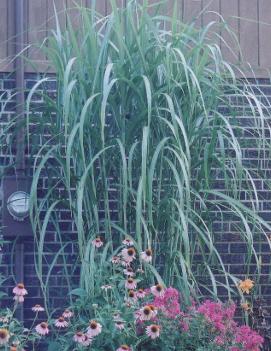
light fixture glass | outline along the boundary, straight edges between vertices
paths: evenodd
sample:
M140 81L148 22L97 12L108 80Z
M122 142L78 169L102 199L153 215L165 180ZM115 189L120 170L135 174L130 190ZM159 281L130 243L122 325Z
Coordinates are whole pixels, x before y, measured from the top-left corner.
M23 191L16 191L10 195L7 201L7 208L9 212L14 219L19 221L23 221L29 214L29 194Z

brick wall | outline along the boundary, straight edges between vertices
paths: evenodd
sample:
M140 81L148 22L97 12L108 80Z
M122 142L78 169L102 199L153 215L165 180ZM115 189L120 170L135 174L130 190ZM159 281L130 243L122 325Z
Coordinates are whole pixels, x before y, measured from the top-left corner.
M4 238L5 242L2 250L0 270L2 274L9 278L5 281L4 286L8 296L1 304L5 306L10 306L12 297L12 290L15 284L15 271L14 266L16 241L24 244L24 283L28 290L29 295L24 303L24 317L27 325L30 325L33 317L33 313L30 308L36 304L44 304L40 283L35 271L34 258L36 248L33 236L29 235L19 239L14 237ZM62 239L65 244L65 238L69 241L66 245L62 256L61 253L56 261L53 269L50 273L49 283L50 289L48 293L50 296L50 304L56 308L58 307L63 309L63 303L69 303L62 297L67 296L68 290L64 270L66 270L74 280L74 282L78 282L79 276L79 270L75 266L77 256L75 247L70 243L73 239L76 243L74 229L70 214L67 209L61 209L58 214L59 218L58 221L62 234ZM2 130L15 116L15 97L12 97L15 92L15 75L6 73L0 73L0 96L2 95L1 107L5 104L5 111L0 116L0 126ZM0 168L1 179L3 174L10 175L14 175L14 145L10 135L6 135L6 137L1 139ZM44 249L46 257L43 274L46 276L49 270L49 265L52 263L61 247L58 236L53 227L48 225ZM25 74L25 85L26 91L29 91L37 81L39 75L33 74ZM48 187L48 180L45 174L39 183L39 196L42 197ZM46 90L52 97L55 93L56 85L53 76L51 81L46 83ZM27 160L26 170L27 176L31 178L33 164L33 158L29 157ZM34 97L34 103L37 114L41 113L39 107L43 103L40 99ZM68 263L64 265L63 255L68 256ZM0 206L4 206L1 201ZM11 100L7 103L8 98Z
M218 247L224 261L226 270L241 277L246 273L246 264L245 259L246 245L241 241L236 224L225 212L223 223L219 214L215 214L213 225ZM79 276L79 269L74 267L77 258L76 247L70 242L65 248L64 254L69 256L67 267L63 263L63 256L60 255L50 276L50 295L52 299L52 304L56 307L63 306L63 298L68 292L67 284L64 273L65 269L73 276L73 281L77 283ZM24 305L26 321L30 321L32 317L31 307L37 303L43 304L39 281L35 273L34 260L35 247L33 237L29 236L22 239L24 244L25 251L24 260L24 281L29 291L29 295ZM255 149L255 141L252 134L245 135L242 152L250 168L259 166L265 176L270 179L271 173L269 153L261 156L260 162L258 153ZM261 285L260 291L266 300L268 307L271 302L271 289L269 268L271 262L270 247L255 237L255 245L262 260L262 274L260 278ZM10 297L14 281L12 273L14 269L14 252L15 238L11 238L8 243L4 244L2 254L1 272L10 278L4 284ZM259 205L261 214L264 219L271 222L271 192L260 178L255 180L259 196ZM48 272L48 266L53 260L60 247L57 235L53 228L49 227L46 236L45 248L47 264L44 265L44 273ZM68 210L62 209L59 213L59 223L62 233L62 240L71 241L75 236L74 227ZM0 72L0 95L2 95L2 103L13 95L15 87L14 75ZM255 87L255 92L268 108L271 97L271 82L265 78L257 81L253 80L251 82ZM12 142L7 135L7 146L1 148L0 160L1 170L5 166L9 166L6 170L12 174L13 170L13 148L8 147ZM244 101L236 101L236 109L241 124L249 126L252 116L247 116ZM14 117L14 97L6 106L5 112L1 115L0 124L1 128ZM26 74L25 79L25 89L31 89L37 80L37 74ZM46 191L48 180L45 175L39 184L40 196ZM55 93L55 83L52 76L52 81L46 83L46 89L53 97ZM217 187L221 188L222 180L221 175L215 171L214 175L217 180ZM31 160L28 160L28 174L31 178ZM270 138L270 133L266 125L266 136ZM36 99L35 103L38 107L42 101ZM220 289L220 294L225 296L225 289ZM246 197L242 200L246 203ZM220 110L223 112L223 105ZM7 303L11 301L7 299Z

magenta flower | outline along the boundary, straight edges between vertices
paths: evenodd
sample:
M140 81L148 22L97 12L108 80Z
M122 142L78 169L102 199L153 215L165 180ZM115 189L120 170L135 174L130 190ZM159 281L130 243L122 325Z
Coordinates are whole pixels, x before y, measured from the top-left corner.
M164 292L162 296L156 296L153 302L153 305L160 309L166 316L173 319L177 317L181 313L179 301L179 294L178 290L175 289L171 287L170 288L164 289Z
M241 344L243 348L247 351L260 351L260 348L264 340L258 333L254 331L249 327L244 325L237 328L236 333L235 339L236 343Z

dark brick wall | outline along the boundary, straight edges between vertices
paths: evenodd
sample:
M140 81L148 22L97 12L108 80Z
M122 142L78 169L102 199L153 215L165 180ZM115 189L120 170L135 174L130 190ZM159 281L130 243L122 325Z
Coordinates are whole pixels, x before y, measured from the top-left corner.
M241 277L246 273L246 268L244 258L246 247L240 238L235 221L225 215L223 222L217 213L213 223L215 235L218 242L218 247L224 261L226 270ZM63 307L63 296L67 295L68 288L64 273L65 269L71 274L74 282L78 281L79 272L74 265L77 259L76 246L71 243L65 248L64 254L69 257L68 264L65 268L61 254L49 278L51 302L55 307L59 306ZM33 237L29 236L22 239L24 244L24 283L29 291L29 295L24 304L26 321L33 317L30 308L37 303L43 304L39 281L35 273L34 258L35 247ZM268 245L255 238L255 244L262 259L262 270L260 291L266 299L267 304L271 304L271 290L269 269L271 261L270 249ZM250 169L259 165L265 176L270 177L271 173L269 154L259 160L258 153L255 149L255 142L252 129L252 135L243 136L247 142L242 151ZM16 238L9 239L9 243L4 244L2 254L1 272L10 278L4 283L10 297L15 282L13 278L14 266L14 257L13 252ZM271 223L271 190L267 188L263 181L255 178L257 188L259 192L259 206L262 217ZM53 260L60 246L57 234L54 229L49 228L46 236L45 249L47 262L44 266L44 275L48 270L48 266ZM62 239L70 241L75 237L74 227L67 210L60 210L59 215L59 222L62 232ZM271 82L265 78L257 81L253 80L250 82L255 86L255 91L263 103L268 107L271 100ZM14 95L15 84L14 75L0 73L0 96L2 92L2 101ZM7 137L7 147L1 147L0 160L1 171L6 166L9 173L13 173L14 150L8 146L13 142ZM2 127L14 118L14 98L5 106L5 112L0 115L0 126ZM244 101L236 101L236 106L241 124L249 126L252 116L247 115ZM37 74L26 74L25 79L25 89L31 89L37 80ZM55 93L55 82L52 76L52 81L46 83L46 89L53 97ZM47 189L48 182L45 176L39 184L40 196ZM219 173L215 173L218 189L223 183ZM29 177L31 177L31 161L27 169ZM37 98L35 102L37 107L43 103ZM270 137L269 132L266 125L266 135ZM225 295L225 290L221 289L221 295ZM242 200L246 203L246 197Z
M12 306L12 290L15 284L15 271L14 267L15 255L15 246L18 241L24 244L24 282L29 294L25 300L24 305L24 317L26 321L26 325L30 325L33 317L33 313L30 308L36 304L44 304L39 280L36 274L34 259L36 247L33 236L29 235L19 239L14 237L3 238L5 242L2 250L0 267L0 271L4 276L9 278L3 283L8 296L2 303L3 306ZM74 228L69 211L65 209L61 209L58 214L59 218L58 221L63 242L69 241L64 250L62 255L60 254L50 274L49 283L51 289L47 292L50 296L50 304L56 308L64 308L63 302L68 303L67 296L68 291L67 282L65 277L64 270L72 277L74 283L78 282L79 276L79 272L75 265L77 258L76 248L72 243L72 241L76 242L75 237ZM0 96L4 93L1 100L0 131L9 123L14 119L15 115L15 80L14 74L0 73ZM0 152L0 180L3 175L14 175L14 142L8 133L6 137L1 139ZM43 271L45 278L49 271L49 265L53 262L60 247L59 239L57 234L52 226L48 226L44 249L46 260L44 260ZM36 74L25 74L25 82L26 94L34 85L40 77ZM49 81L44 87L51 96L55 96L56 84L54 77ZM41 198L48 187L48 180L45 175L39 183L39 195ZM33 158L27 156L26 174L31 180ZM44 102L40 98L34 96L34 108L37 114L41 114L39 106ZM68 258L68 263L64 266L63 254ZM0 196L0 203L1 209L4 204ZM1 183L1 195L4 190ZM1 227L2 218L0 218L0 229Z

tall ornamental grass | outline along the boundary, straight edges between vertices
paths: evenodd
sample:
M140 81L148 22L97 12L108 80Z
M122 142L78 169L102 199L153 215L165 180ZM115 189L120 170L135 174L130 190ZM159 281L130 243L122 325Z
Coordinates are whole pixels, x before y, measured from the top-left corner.
M59 226L59 209L70 209L77 235L78 263L81 273L80 287L93 297L100 283L96 273L111 274L105 259L126 236L134 238L138 250L152 249L155 264L159 269L150 273L168 286L177 286L188 299L191 291L199 293L203 287L216 297L218 287L223 286L230 298L232 291L231 285L237 281L227 270L217 247L219 237L213 224L214 220L229 221L229 216L235 223L241 239L247 246L247 275L252 261L256 264L256 273L260 273L261 263L254 246L255 237L270 243L267 233L271 228L259 215L259 199L255 179L263 179L264 175L258 167L252 169L241 151L251 142L256 150L262 150L267 154L270 145L266 133L266 112L246 79L240 79L242 72L224 60L218 45L212 40L214 23L197 30L194 24L185 24L180 21L175 7L172 17L165 16L158 3L150 8L147 1L141 3L131 0L125 9L118 9L112 0L112 13L104 18L93 9L78 8L78 26L73 26L68 16L67 29L61 29L56 14L56 30L49 35L43 48L56 74L57 84L56 98L41 91L51 78L43 76L27 95L27 116L28 144L35 158L34 173L31 194L31 218L37 246L36 268L45 295L48 294L48 284L55 262L63 257L67 281L72 285L66 251L67 239ZM43 252L49 224L53 227L62 246L53 262L47 263ZM106 243L99 262L94 261L94 253L91 242L98 235ZM234 98L244 103L252 125L243 125L237 117L243 112L238 111ZM38 191L39 179L48 175L49 188L41 197ZM43 97L42 117L36 114L34 99L39 94ZM230 31L221 18L220 30ZM38 134L42 144L35 141Z

